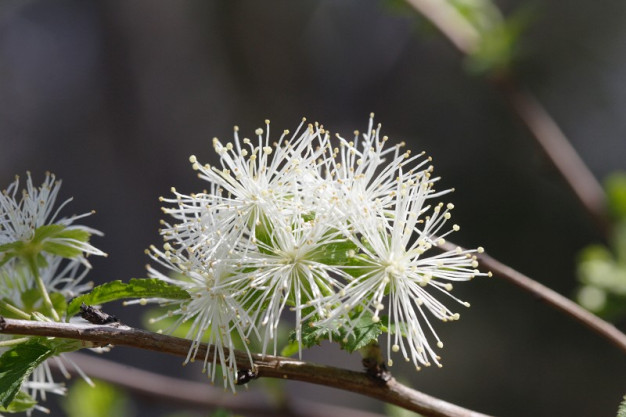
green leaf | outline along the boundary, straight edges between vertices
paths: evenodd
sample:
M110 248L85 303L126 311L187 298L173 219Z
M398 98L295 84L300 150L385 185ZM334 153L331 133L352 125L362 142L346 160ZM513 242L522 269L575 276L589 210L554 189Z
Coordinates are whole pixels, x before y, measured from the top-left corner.
M79 380L72 385L65 400L62 404L65 411L68 417L102 417L117 416L122 417L131 415L128 398L123 391L110 384L102 381L95 381L96 387L94 388L82 380Z
M626 417L626 396L624 396L622 401L618 409L617 417Z
M302 347L307 348L318 345L324 340L328 340L336 342L340 344L341 348L351 353L364 347L373 341L377 340L379 335L383 333L383 326L381 322L374 322L371 313L356 311L352 320L358 321L350 333L343 327L336 329L324 326L315 326L309 321L302 326L301 339ZM291 353L295 347L295 350L292 354L298 351L297 347L296 333L292 332L289 339L290 344L285 349L285 353Z
M55 353L55 349L45 344L42 344L42 338L37 338L32 340L18 345L6 351L0 358L0 405L4 407L9 407L11 403L18 393L23 382L37 366Z
M379 335L382 334L382 325L380 321L376 322L373 321L371 313L365 312L359 316L358 322L353 331L346 339L346 334L343 328L340 329L340 333L342 333L342 337L339 342L342 348L351 353L364 347L370 343L377 340Z
M0 405L0 413L15 413L24 412L29 410L33 408L37 403L32 397L23 391L19 391L10 404L6 407Z
M128 283L124 283L120 280L112 281L96 287L90 292L75 298L69 303L67 310L67 317L68 319L78 313L82 303L89 305L97 305L121 299L136 298L159 298L175 300L181 300L190 298L188 292L175 285L169 284L164 281L154 278L133 278Z

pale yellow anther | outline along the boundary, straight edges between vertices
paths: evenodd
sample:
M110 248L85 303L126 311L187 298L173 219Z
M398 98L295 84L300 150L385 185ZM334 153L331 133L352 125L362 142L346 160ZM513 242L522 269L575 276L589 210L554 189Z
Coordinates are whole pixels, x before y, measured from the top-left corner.
M263 131L263 129L262 128L258 128L255 130L255 134L259 136L262 135Z
M195 155L191 155L189 158L189 160L192 164L197 162L197 159Z
M400 349L399 345L395 344L393 346L392 344L391 350L394 352L398 352Z
M478 247L477 250L478 253L484 253L484 248L482 247Z
M443 342L439 341L437 343L437 347L439 348L443 348Z
M456 224L454 226L453 224L453 229L454 231L458 231L460 230L460 226Z

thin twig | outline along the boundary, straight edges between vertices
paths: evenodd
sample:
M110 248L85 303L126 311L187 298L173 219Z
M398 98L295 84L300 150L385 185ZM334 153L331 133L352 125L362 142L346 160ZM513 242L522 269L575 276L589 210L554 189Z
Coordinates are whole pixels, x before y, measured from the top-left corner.
M479 263L479 268L489 272L514 284L526 291L532 294L542 301L554 308L577 320L595 332L604 337L626 353L626 335L614 326L591 313L569 299L525 275L504 264L485 253L477 253L476 256ZM440 250L454 250L460 246L450 242L446 242L440 246Z
M544 302L556 309L577 320L595 332L604 337L626 353L626 335L613 325L605 321L586 310L574 302L551 289L504 264L484 253L477 256L481 269L489 270L494 274L511 282L521 288L531 293Z
M498 89L510 104L510 107L525 125L550 162L559 173L604 236L609 237L610 224L606 208L606 198L603 188L574 149L561 129L540 102L529 92L519 87L508 72L502 72L489 79ZM405 0L416 10L434 24L459 51L465 55L470 55L478 49L482 35L448 1L436 0Z
M122 364L106 359L95 356L73 352L68 354L72 361L90 377L114 384L138 395L162 402L181 404L188 407L197 407L204 410L215 408L224 408L239 413L258 416L276 416L319 417L333 415L339 415L343 417L382 417L382 415L366 411L302 400L290 401L279 404L273 404L259 393L248 393L244 395L224 395L224 390L216 387L210 386L208 382L198 382L167 376ZM54 367L56 362L52 361L50 365ZM73 368L66 369L72 373Z
M609 234L610 226L606 204L606 196L602 187L568 140L563 132L547 111L532 93L521 88L509 77L492 78L493 82L504 95L515 113L529 130L544 154L556 169L599 229L606 238Z
M310 363L283 357L256 354L251 356L259 377L268 377L302 381L358 393L420 413L425 416L440 417L485 417L485 414L472 411L427 395L400 384L393 378L386 382L369 377L366 373ZM191 345L191 341L125 326L118 326L30 321L4 318L0 317L0 333L55 337L88 341L102 345L109 344L127 346L160 352L182 357L186 357ZM204 344L196 351L199 357L207 356L209 361L213 361L214 347ZM248 358L244 352L235 351L237 364L243 369L247 368Z

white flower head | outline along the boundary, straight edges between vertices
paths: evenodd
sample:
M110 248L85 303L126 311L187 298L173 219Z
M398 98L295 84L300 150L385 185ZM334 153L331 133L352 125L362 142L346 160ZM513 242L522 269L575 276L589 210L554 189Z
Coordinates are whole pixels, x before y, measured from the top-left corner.
M76 250L80 255L74 256L87 266L90 266L85 256L90 255L107 255L79 237L85 235L102 235L102 233L86 226L73 224L75 221L92 214L92 212L63 218L59 218L60 211L72 200L67 200L55 208L56 199L62 183L56 180L53 174L47 173L43 184L38 187L34 186L29 172L28 171L25 188L19 193L19 177L4 190L0 194L0 249L4 246L18 242L27 243L32 240L40 237L45 246L51 250L63 247ZM37 236L37 232L41 227L55 225L62 227L64 233L50 233L46 236ZM2 262L2 255L0 251L0 262ZM71 234L78 231L79 235Z
M275 143L270 140L270 121L266 119L266 129L256 129L257 140L239 138L239 129L235 126L233 142L223 143L217 138L213 138L213 146L220 159L220 166L201 165L195 156L190 157L193 168L198 171L198 176L211 184L209 190L187 196L175 192L177 198L161 200L178 206L174 208L163 208L164 212L183 222L172 225L165 223L162 232L166 240L182 241L189 249L215 250L223 244L228 245L245 238L250 239L254 237L254 228L271 212L293 212L298 202L291 197L303 188L303 179L317 177L316 161L323 151L328 135L321 126L310 124L303 129L305 118L290 138L286 129Z
M209 362L209 349L204 357L203 368L212 381L215 381L217 365L221 367L224 388L229 387L234 391L238 371L233 334L242 341L249 359L249 369L254 369L250 352L247 346L249 334L255 331L252 318L248 316L246 311L233 294L228 285L228 280L233 268L226 252L218 252L215 260L198 259L193 253L186 256L176 252L166 243L164 252L152 247L150 257L174 273L172 277L167 276L152 267L148 267L149 275L178 286L185 290L191 295L191 299L173 303L177 306L165 316L156 319L156 321L172 315L179 316L173 327L178 327L182 322L192 321L187 337L193 342L185 362L195 361L200 345L205 337L209 344L214 346L213 359Z
M269 343L273 343L273 354L277 353L277 342L276 333L282 313L288 305L296 312L295 339L299 344L301 340L302 313L305 309L308 314L314 313L319 316L325 316L324 298L341 289L347 276L341 266L341 259L346 257L340 250L349 242L339 229L333 229L333 221L325 216L307 217L305 214L293 214L285 216L272 216L267 225L267 234L256 241L257 251L243 251L241 261L242 271L230 281L240 288L241 299L248 309L250 316L254 317L262 336L262 353L266 354Z
M334 185L338 203L336 209L347 215L352 222L369 221L368 218L381 216L385 217L392 213L395 200L395 191L398 176L402 173L405 180L423 183L435 183L439 178L431 178L432 169L431 158L424 158L424 152L415 155L409 150L404 150L406 144L403 142L389 147L387 136L380 136L381 125L374 126L374 114L371 113L367 131L361 135L359 131L354 131L354 139L350 141L339 135L335 135L340 142L339 147L334 149L334 157L325 159L324 171ZM435 193L430 187L428 191L431 198L445 194L451 190Z
M166 268L186 278L182 281L151 270L152 276L180 286L193 294L192 300L181 302L175 312L184 320L193 320L191 336L196 348L202 335L209 333L218 350L232 348L231 332L243 340L255 336L262 342L262 353L277 352L277 328L285 310L295 311L295 339L301 349L304 323L328 330L329 337L338 331L353 337L360 319L366 315L376 322L387 320L389 354L398 352L417 367L440 361L429 341L434 336L439 348L443 345L428 320L434 318L444 321L456 320L459 316L438 299L439 294L467 305L450 294L453 282L470 280L479 274L474 250L458 250L432 255L429 250L442 244L449 233L459 227L446 228L453 206L433 202L452 190L434 191L438 178L432 177L431 159L403 149L404 145L388 146L388 138L380 135L380 125L375 126L371 115L367 132L349 141L337 135L338 146L332 148L329 133L318 123L301 126L289 139L287 130L274 144L270 139L269 126L256 130L257 140L240 139L237 127L233 141L225 144L214 138L213 145L219 157L219 166L201 165L193 155L190 159L200 178L209 182L208 190L187 196L174 190L174 198L161 200L174 205L163 210L176 221L163 223L161 233L165 241L164 251L153 249L151 256ZM215 364L222 365L224 379L231 381L237 363L224 351ZM198 352L191 348L190 359Z
M453 312L435 297L440 292L464 305L470 306L451 295L452 282L469 280L478 275L485 275L476 270L477 262L472 250L453 250L434 255L425 254L430 249L445 242L445 236L459 228L455 224L451 230L443 231L444 224L451 216L452 204L429 206L428 201L431 195L432 182L419 182L399 176L394 194L393 213L389 216L364 218L352 225L357 233L352 240L359 247L360 271L365 271L348 283L342 291L327 301L337 306L320 325L339 321L349 333L353 331L357 321L348 314L358 307L363 309L356 318L365 312L371 313L374 322L379 322L381 315L385 315L388 322L388 353L400 351L405 360L413 362L417 369L422 365L429 366L432 359L438 366L440 358L431 347L427 335L431 334L436 338L438 347L444 346L429 322L429 316L444 321L458 320L459 314Z
M32 295L24 296L37 287L37 279L28 266L20 262L11 262L0 267L0 297L5 307L10 305L13 310L21 312L25 318L34 313L34 318L50 320L38 311L45 311L41 300L33 300ZM92 288L93 283L82 281L89 270L79 259L65 259L47 254L43 254L46 265L39 270L39 275L48 293L61 295L67 301ZM30 376L22 385L21 390L27 393L35 400L46 400L48 394L64 395L67 391L64 383L55 382L49 365L52 360L67 380L71 374L67 371L68 366L74 369L88 384L93 385L91 380L67 355L61 354L47 360L34 369ZM0 354L10 347L14 341L15 337L3 336L0 341ZM45 407L38 404L33 409L49 412Z

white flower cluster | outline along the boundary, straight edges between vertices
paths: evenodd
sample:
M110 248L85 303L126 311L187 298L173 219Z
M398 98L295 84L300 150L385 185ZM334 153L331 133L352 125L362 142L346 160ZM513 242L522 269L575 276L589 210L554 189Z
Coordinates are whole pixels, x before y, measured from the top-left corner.
M388 353L399 352L419 369L420 365L439 364L439 357L429 343L427 334L432 334L441 349L442 344L429 322L429 317L446 321L460 318L436 298L440 293L457 301L450 293L453 282L470 280L479 274L474 250L428 251L441 245L448 234L459 229L457 225L446 227L454 205L432 202L449 191L435 192L430 159L404 150L404 144L388 146L388 138L380 135L380 125L374 127L373 114L366 133L355 132L354 139L333 138L323 125L302 123L293 135L286 131L274 143L270 138L270 124L256 130L256 139L241 138L236 126L233 141L224 143L216 138L212 142L219 159L218 166L201 165L193 155L190 160L199 177L208 182L208 190L190 195L182 194L173 189L174 197L161 199L172 206L162 209L176 221L162 223L163 249L151 248L151 257L173 273L170 278L149 266L150 275L180 286L190 292L192 299L181 303L171 313L180 316L179 322L192 321L189 337L195 341L188 359L194 358L201 338L208 334L218 353L213 361L205 364L211 378L215 379L215 365L221 365L224 384L233 387L237 368L233 351L235 344L233 337L246 341L256 337L262 344L262 353L277 352L277 327L285 308L295 311L295 339L300 343L304 324L342 330L350 337L362 317L369 315L374 323L382 320L388 332Z
M91 266L87 260L87 255L106 255L101 251L88 243L88 236L101 233L85 226L73 224L75 221L92 213L59 218L60 211L71 199L55 207L61 184L53 174L47 173L44 181L40 187L34 186L30 173L27 173L25 188L20 189L19 177L0 193L0 306L6 315L21 319L60 320L58 313L46 305L46 300L51 302L51 297L62 297L66 302L80 294L91 289L93 285L83 280ZM36 400L40 398L45 400L47 393L64 394L66 390L64 384L54 382L48 360L34 370L29 379L23 383L22 390L26 391ZM49 360L55 360L62 373L69 377L64 362L69 364L90 383L89 379L69 358L61 356ZM28 339L3 336L0 340L0 354L13 345ZM43 406L35 405L36 409L47 411Z

